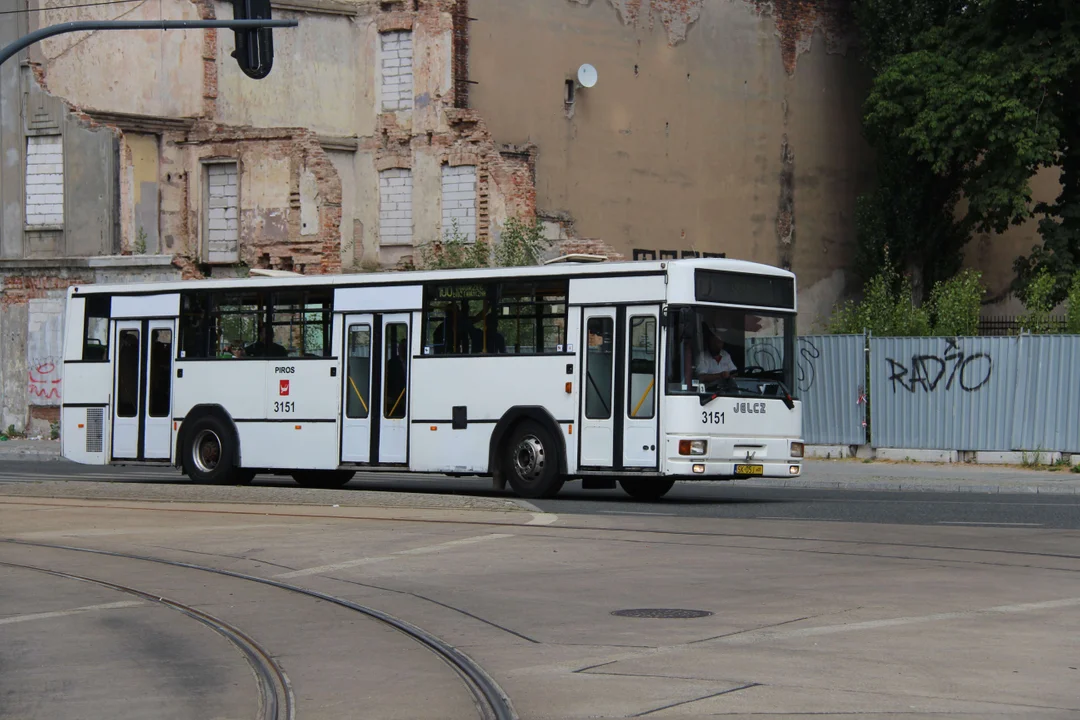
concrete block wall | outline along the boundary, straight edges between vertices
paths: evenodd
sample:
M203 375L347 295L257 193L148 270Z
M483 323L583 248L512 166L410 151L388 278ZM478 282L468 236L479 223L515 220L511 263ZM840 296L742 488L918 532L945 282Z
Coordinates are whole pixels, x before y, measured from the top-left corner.
M450 231L455 220L460 233L471 242L476 241L477 231L477 166L467 165L454 166L442 165L442 225L444 234Z
M61 225L63 221L63 147L61 135L44 135L27 137L26 176L26 225L33 226Z
M381 32L379 55L381 108L382 112L405 111L413 109L414 86L412 33L408 31Z
M208 261L212 263L219 262L236 262L238 258L239 229L238 206L238 170L235 162L208 165L208 198L207 221Z
M413 215L412 211L413 181L411 169L391 168L379 172L380 205L379 214L380 240L382 245L413 245Z

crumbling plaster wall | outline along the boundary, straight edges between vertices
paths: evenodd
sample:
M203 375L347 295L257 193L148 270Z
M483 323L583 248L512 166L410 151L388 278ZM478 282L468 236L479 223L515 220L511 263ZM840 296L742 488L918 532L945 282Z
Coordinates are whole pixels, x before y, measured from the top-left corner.
M753 2L746 0L565 0L537 3L526 0L472 0L471 56L472 102L499 142L531 141L537 145L537 205L543 215L570 218L578 236L600 240L630 258L635 250L721 252L733 257L789 266L799 275L802 326L807 329L828 312L846 285L845 275L854 241L854 204L859 191L872 181L872 157L861 136L860 108L868 80L853 55L844 54L852 34L841 3L828 0ZM572 106L564 104L565 84L586 61L598 68L599 80L594 88L577 88Z

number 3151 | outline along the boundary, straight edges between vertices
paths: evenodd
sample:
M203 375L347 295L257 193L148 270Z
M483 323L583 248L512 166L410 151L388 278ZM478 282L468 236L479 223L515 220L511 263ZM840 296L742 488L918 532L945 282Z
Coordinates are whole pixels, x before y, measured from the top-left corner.
M274 412L281 412L290 413L295 411L295 401L276 401L274 404Z
M725 424L725 413L718 411L702 411L702 420L703 424Z

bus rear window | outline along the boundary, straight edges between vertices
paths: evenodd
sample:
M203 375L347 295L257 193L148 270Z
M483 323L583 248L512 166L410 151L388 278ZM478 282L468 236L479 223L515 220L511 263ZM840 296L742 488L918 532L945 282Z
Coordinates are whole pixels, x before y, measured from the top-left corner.
M85 327L82 359L86 361L104 361L108 359L109 330L109 320L111 312L111 296L90 295L86 297Z

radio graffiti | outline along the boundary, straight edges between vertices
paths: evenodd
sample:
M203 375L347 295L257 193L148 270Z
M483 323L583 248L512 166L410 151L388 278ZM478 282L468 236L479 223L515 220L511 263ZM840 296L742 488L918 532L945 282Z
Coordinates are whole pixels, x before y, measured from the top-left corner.
M946 377L944 390L949 391L956 383L965 392L977 391L989 382L993 371L993 361L989 354L981 352L967 355L959 348L954 340L948 340L944 352L940 355L913 355L908 366L892 358L885 358L890 367L890 380L894 394L898 386L914 394L920 386L927 393L935 392Z

